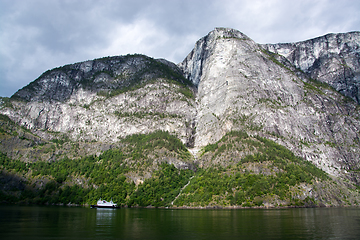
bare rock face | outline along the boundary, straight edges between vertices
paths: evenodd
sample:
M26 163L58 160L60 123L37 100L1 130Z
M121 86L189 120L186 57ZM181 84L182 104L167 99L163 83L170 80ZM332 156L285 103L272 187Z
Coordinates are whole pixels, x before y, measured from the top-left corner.
M309 77L328 84L344 95L353 99L360 105L360 36L360 32L348 32L350 33L330 34L302 42L292 43L266 44L262 46L272 52L283 56L295 66L309 75Z
M264 136L274 140L290 149L297 154L312 162L327 172L339 176L350 176L354 181L358 181L359 177L356 171L351 171L359 168L360 150L359 133L360 127L359 116L359 106L354 102L350 101L333 89L308 78L301 72L297 72L295 68L288 67L281 62L288 62L284 57L275 56L264 47L256 43L243 34L233 29L217 28L196 43L195 47L183 62L179 64L185 75L190 80L198 87L196 124L195 147L200 148L210 143L214 143L231 130L244 130L251 134ZM360 69L354 66L355 72Z
M79 89L65 102L36 102L32 101L27 103L22 102L14 103L15 107L19 111L8 110L4 113L13 119L19 124L28 128L34 131L41 137L48 138L47 133L64 133L75 141L90 141L115 142L128 135L140 133L148 133L157 130L168 131L177 135L185 143L187 142L191 132L188 126L192 120L194 113L194 101L185 98L182 94L177 91L179 87L173 84L170 84L165 81L158 80L158 82L147 85L140 89L120 94L110 98L106 98L90 91Z

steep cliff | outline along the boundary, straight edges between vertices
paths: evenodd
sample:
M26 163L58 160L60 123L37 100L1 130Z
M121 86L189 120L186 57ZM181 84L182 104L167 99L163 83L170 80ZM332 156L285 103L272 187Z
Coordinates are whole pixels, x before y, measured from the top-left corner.
M360 152L359 143L359 107L355 102L349 101L335 90L327 85L312 80L295 68L288 65L288 61L283 57L272 53L243 34L233 29L217 28L196 43L195 47L183 62L179 64L184 73L198 88L197 103L195 146L199 148L210 143L215 143L231 130L243 130L254 135L260 135L275 140L316 165L327 172L337 176L346 176L356 182L360 181L358 173ZM224 157L222 161L224 165L228 165L228 159ZM358 67L354 66L354 71L358 71Z

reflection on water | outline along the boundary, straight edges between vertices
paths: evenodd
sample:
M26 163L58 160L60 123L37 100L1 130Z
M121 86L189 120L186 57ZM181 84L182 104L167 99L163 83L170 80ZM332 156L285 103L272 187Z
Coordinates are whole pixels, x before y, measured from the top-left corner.
M112 221L111 221L115 214L116 209L110 209L102 208L100 209L96 209L96 224L99 225L104 225L111 224Z
M207 210L185 209L181 210L171 209L101 209L54 207L30 207L0 206L0 239L141 239L274 239L357 239L360 235L360 208L330 208L298 209L273 209L269 210L261 209L215 210Z
M96 219L95 236L102 239L109 238L111 238L112 234L111 229L114 225L114 218L116 213L116 209L92 209L96 211Z

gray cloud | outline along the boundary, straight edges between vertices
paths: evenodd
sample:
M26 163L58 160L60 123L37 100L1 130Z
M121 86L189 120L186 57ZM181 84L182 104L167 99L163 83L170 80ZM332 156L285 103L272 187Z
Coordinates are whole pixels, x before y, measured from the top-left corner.
M360 2L349 0L311 0L292 1L286 0L269 0L263 1L257 0L243 1L229 0L170 0L155 0L151 1L143 0L106 0L102 1L92 0L0 0L0 64L0 96L10 96L17 90L35 79L43 72L49 69L66 64L105 56L120 55L131 53L142 53L155 58L164 58L177 63L184 59L199 38L205 35L215 27L230 27L240 30L259 43L290 42L304 40L322 35L331 32L343 32L359 30L360 22Z

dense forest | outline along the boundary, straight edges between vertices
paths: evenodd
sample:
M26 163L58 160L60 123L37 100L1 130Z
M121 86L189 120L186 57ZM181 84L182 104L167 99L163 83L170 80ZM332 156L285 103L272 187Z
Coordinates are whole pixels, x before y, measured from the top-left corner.
M0 202L5 203L32 204L70 204L83 205L94 204L99 198L112 200L121 206L185 207L237 206L244 207L263 206L268 203L277 206L309 206L319 204L319 199L309 196L302 197L303 190L319 182L328 187L337 185L327 174L310 163L295 155L288 149L268 139L258 136L249 136L245 131L234 131L230 132L217 142L204 147L201 155L197 161L193 161L192 156L182 142L174 136L165 131L157 131L149 134L137 134L129 136L121 140L121 147L107 150L97 156L92 155L71 159L66 156L55 161L41 161L25 162L15 159L10 159L5 153L0 153L0 165L1 169L0 182L2 188L0 192ZM170 159L177 159L188 164L186 168L177 166L171 163ZM211 166L201 166L201 160L206 160L212 162ZM61 148L63 142L52 141L56 148ZM237 151L249 153L242 156L234 155ZM137 181L133 176L143 176L141 181ZM352 200L348 199L348 204L353 204ZM9 134L3 130L1 134Z
M43 161L25 162L7 157L4 153L0 153L1 178L4 183L13 176L21 180L21 186L16 186L6 191L0 191L0 201L12 203L47 204L66 204L70 203L77 204L95 203L99 198L112 199L120 205L132 205L143 206L147 205L160 206L168 205L173 195L178 193L180 189L188 180L190 176L194 174L192 170L178 170L172 165L161 162L155 163L147 155L157 149L162 149L171 156L175 156L186 161L190 158L190 154L180 140L166 132L158 131L150 134L138 134L130 136L122 140L124 147L120 149L110 149L97 156L87 156L76 159L70 159L66 157L56 161L48 162ZM133 171L143 176L143 171L149 171L153 164L156 168L152 172L152 178L148 179L141 186L136 186L128 177ZM164 202L155 202L162 198ZM149 194L149 192L156 192L156 194ZM62 144L57 141L53 144ZM41 179L41 185L37 184ZM144 199L145 194L148 199Z
M38 189L33 186L28 186L20 192L18 197L12 194L5 194L1 191L1 201L14 202L36 204L57 204L61 203L66 204L70 203L77 204L95 203L99 198L110 199L122 206L128 205L145 206L167 206L172 199L178 194L180 189L188 180L193 173L191 170L178 170L172 165L163 163L159 166L159 170L154 171L153 176L138 187L132 182L128 181L126 175L130 169L124 165L124 154L117 150L110 150L97 157L91 156L82 158L77 160L63 159L59 161L51 163L38 162L27 164L17 161L12 161L3 154L0 155L1 160L0 164L8 169L18 173L32 173L31 178L45 177L49 179L46 184ZM79 179L85 180L80 184L73 183ZM13 189L15 192L19 189Z

